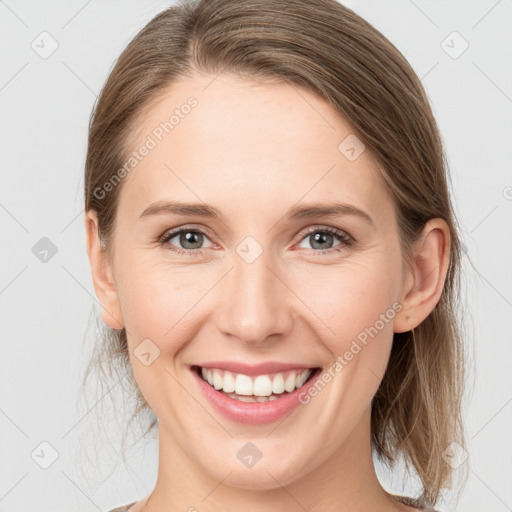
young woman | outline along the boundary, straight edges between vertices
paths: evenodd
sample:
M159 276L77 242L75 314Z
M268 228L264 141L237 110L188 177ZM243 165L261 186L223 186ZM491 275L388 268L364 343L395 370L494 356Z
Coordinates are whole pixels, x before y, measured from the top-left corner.
M349 9L333 0L212 0L180 3L153 18L124 50L108 78L91 119L85 179L87 245L95 289L109 333L103 349L109 361L120 358L135 381L140 410L152 410L158 430L159 448L158 478L152 494L115 511L367 511L432 510L445 488L450 486L452 468L442 455L452 442L464 447L460 405L463 361L456 302L460 267L460 239L451 204L441 139L422 85L406 60L384 36ZM390 464L402 458L423 483L419 499L391 495L383 489L374 471L373 454Z

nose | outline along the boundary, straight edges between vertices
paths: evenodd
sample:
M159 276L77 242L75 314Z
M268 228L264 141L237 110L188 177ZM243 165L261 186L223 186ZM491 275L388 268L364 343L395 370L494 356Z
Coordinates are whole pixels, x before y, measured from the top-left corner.
M286 280L283 272L275 269L276 265L272 265L270 259L264 251L255 261L249 263L236 254L233 261L233 268L223 280L223 289L220 295L221 303L217 312L217 327L224 335L233 336L250 345L261 344L270 339L275 340L279 336L284 336L291 330L293 322L292 311L293 304L291 301L293 296L285 284Z

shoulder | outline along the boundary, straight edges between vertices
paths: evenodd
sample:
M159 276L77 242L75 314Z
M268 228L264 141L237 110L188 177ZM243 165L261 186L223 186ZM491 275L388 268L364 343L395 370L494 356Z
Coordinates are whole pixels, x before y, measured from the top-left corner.
M134 502L124 506L118 507L109 511L110 512L128 512L129 508L133 506L136 502Z

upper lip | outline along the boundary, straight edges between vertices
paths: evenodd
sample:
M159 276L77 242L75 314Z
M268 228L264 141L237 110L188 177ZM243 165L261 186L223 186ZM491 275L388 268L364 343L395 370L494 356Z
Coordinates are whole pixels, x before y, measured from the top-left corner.
M250 376L262 375L297 369L311 369L316 368L316 366L300 364L301 363L290 363L274 361L263 362L256 364L251 364L233 361L211 361L195 365L203 368L220 369L226 370Z

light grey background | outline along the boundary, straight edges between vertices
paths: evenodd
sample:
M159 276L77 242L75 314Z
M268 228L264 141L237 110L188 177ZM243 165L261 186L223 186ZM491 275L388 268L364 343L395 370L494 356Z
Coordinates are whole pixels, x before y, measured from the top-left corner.
M80 373L92 337L87 332L95 299L86 252L83 222L83 172L89 115L94 102L117 56L139 29L170 2L123 0L26 1L0 1L0 62L1 150L0 225L1 229L0 272L1 349L0 368L0 511L103 511L148 495L156 480L157 443L149 438L130 451L128 468L121 464L115 444L98 442L99 468L88 470L91 477L85 479L72 456L77 444L87 449L79 431L93 428L97 406L78 414L76 410ZM469 307L468 344L470 377L465 407L470 457L460 468L468 468L469 479L457 505L453 493L438 508L468 512L512 510L512 340L512 152L512 0L453 1L399 0L388 1L346 0L347 4L383 32L404 54L422 79L444 137L451 167L455 202L472 267L465 256L465 293ZM405 484L379 467L382 482L398 493L416 494L415 482ZM58 252L35 255L32 248L44 237L52 241ZM50 462L54 449L59 458L46 470L39 465ZM40 57L51 50L55 40L59 47L47 58ZM469 46L459 57L466 40Z

